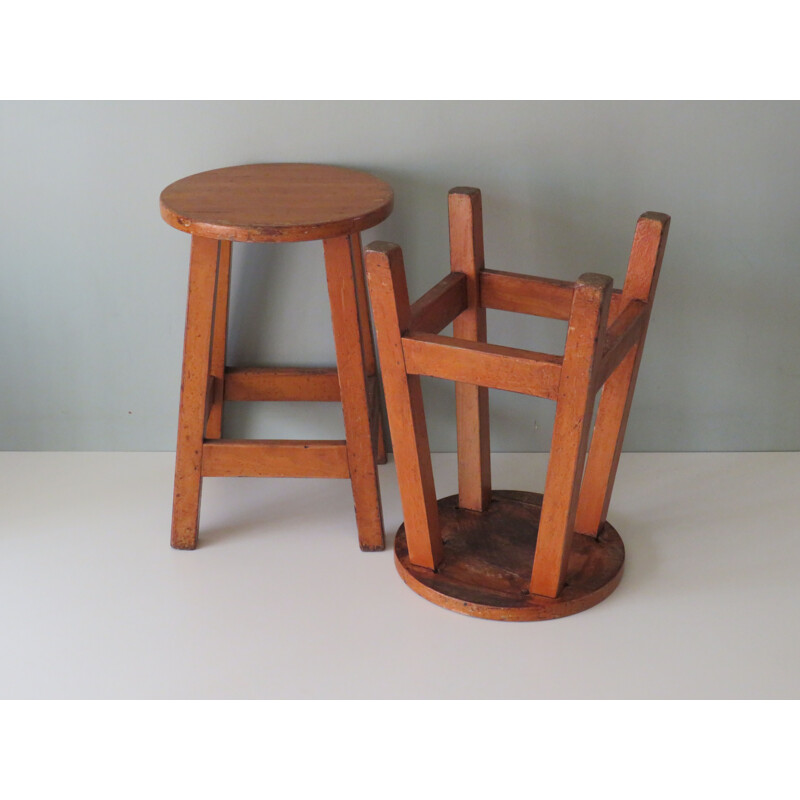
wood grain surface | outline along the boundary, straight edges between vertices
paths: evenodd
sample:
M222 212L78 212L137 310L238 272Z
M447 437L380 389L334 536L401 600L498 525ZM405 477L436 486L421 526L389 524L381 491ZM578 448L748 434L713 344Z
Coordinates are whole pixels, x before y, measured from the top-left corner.
M637 222L626 277L622 292L621 307L611 329L615 332L617 320L623 323L628 306L635 304L637 311L635 316L641 319L638 339L608 378L603 388L597 412L591 444L586 462L576 518L576 530L591 535L597 535L606 520L640 364L651 311L665 250L670 224L670 216L657 212L645 212ZM639 312L639 303L645 304L644 318ZM613 349L608 356L613 359Z
M434 334L414 333L403 337L402 342L407 369L411 373L423 375L552 399L556 399L561 371L562 357L498 345L488 344Z
M406 369L401 333L408 328L411 312L401 248L390 243L374 242L366 248L367 279L374 316L397 476L408 534L408 543L415 563L434 570L442 554L434 481L420 379Z
M361 252L354 253L358 244L356 237L345 236L324 240L325 264L337 363L337 369L344 422L349 467L360 546L365 551L384 550L385 543L376 450L374 442L368 372L365 342L365 330L369 323L360 318L359 300L355 270L361 270Z
M576 282L562 366L545 488L540 530L530 587L532 593L556 597L563 587L573 532L578 497L591 426L596 372L603 346L611 298L612 278L588 272Z
M409 331L437 334L467 308L466 281L466 276L460 273L451 273L434 286L423 295L410 307Z
M320 478L349 478L349 472L346 444L344 440L230 440L206 442L203 447L203 476L208 477L297 477Z
M451 274L465 276L467 307L453 322L453 334L455 338L482 344L487 342L487 314L481 302L481 275L484 268L484 252L481 192L472 187L458 187L450 190L448 197ZM488 387L480 382L459 381L455 383L459 494L461 507L477 511L486 510L491 491L491 466Z
M456 494L440 500L438 505L443 555L435 572L416 565L409 560L405 528L401 526L395 539L395 563L401 577L415 591L430 601L447 609L480 618L511 621L546 620L575 614L599 603L615 589L621 579L625 554L624 545L615 529L606 523L599 537L576 535L572 538L564 587L558 599L529 594L529 583L537 536L542 500L542 494L514 491L495 491L485 513L477 513L459 508Z
M220 242L193 235L191 248L189 280L176 453L171 544L175 549L194 549L197 545L200 500L202 487L202 460L205 422L210 400L209 385L212 335L217 294L217 278L220 255Z
M393 192L389 184L367 173L336 166L288 163L284 164L255 164L222 168L196 174L177 181L164 189L160 198L161 214L165 221L177 229L210 238L252 242L305 241L349 235L376 225L388 216L393 206Z

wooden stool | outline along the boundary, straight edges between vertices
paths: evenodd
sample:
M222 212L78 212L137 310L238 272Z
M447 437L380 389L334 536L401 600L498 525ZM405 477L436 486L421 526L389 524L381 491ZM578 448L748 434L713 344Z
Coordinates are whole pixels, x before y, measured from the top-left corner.
M410 306L400 247L378 242L367 247L367 272L404 516L395 544L395 564L406 583L426 599L452 610L488 619L529 620L563 617L591 607L609 595L620 581L625 547L606 517L668 230L669 216L648 212L638 220L624 289L613 291L611 277L585 273L574 283L484 269L481 197L477 188L455 188L449 194L451 273ZM553 399L557 407L544 495L525 492L491 490L487 387ZM436 501L419 375L455 380L459 495ZM486 344L486 307L566 320L569 325L563 357ZM587 460L586 456L595 395L604 386ZM438 335L453 320L455 338Z
M171 226L192 234L191 256L179 418L171 544L178 549L196 548L202 478L206 476L243 476L351 478L360 546L364 550L383 550L384 536L376 461L386 461L379 409L379 388L363 270L360 232L384 220L392 210L393 192L388 184L368 174L338 167L304 164L258 164L206 171L175 182L161 192L161 215ZM296 242L322 239L338 368L323 369L225 368L225 356L232 242ZM226 440L221 438L223 401L342 401L346 440Z

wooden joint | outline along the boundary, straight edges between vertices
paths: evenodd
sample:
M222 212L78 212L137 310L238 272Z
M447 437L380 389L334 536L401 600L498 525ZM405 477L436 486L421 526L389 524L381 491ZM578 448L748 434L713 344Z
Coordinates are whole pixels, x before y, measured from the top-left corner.
M619 314L625 304L623 297L623 291L620 289L612 289L609 315L609 322L613 322Z
M224 397L226 401L306 401L327 402L340 401L340 392L337 368L291 368L251 367L249 368L226 368L225 373Z
M611 375L620 364L631 349L639 343L646 328L649 316L650 304L637 300L630 300L607 330L604 351L597 365L595 380L595 385L598 389Z
M216 440L203 443L202 462L203 477L299 477L322 478L350 478L345 440Z
M562 361L561 357L513 348L476 342L432 334L411 334L402 340L406 368L408 373L428 376L551 399L557 399Z
M408 329L414 332L437 334L467 308L467 276L460 272L451 272L415 302L411 307Z

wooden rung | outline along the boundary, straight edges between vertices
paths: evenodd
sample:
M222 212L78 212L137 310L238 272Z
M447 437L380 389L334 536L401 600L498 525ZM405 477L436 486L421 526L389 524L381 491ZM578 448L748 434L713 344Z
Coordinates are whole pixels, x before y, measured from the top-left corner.
M350 478L345 440L216 440L205 442L203 446L203 477L299 477L322 478Z
M480 302L483 307L522 313L565 320L569 318L574 290L574 283L565 281L485 269L480 273Z
M527 314L563 320L568 320L570 315L575 284L571 282L534 276L484 269L480 275L480 300L482 307ZM610 317L615 317L621 305L621 290L614 290L612 294Z
M599 387L605 382L619 365L631 349L640 339L649 315L649 304L637 300L633 300L628 302L624 308L607 330L605 351L597 369L595 381L595 386Z
M556 399L563 357L431 334L411 334L402 339L406 368L408 373L435 377L551 399Z
M294 368L250 367L248 368L227 368L225 372L225 386L224 397L226 401L313 401L324 402L340 401L340 392L337 372L336 368Z
M412 305L410 310L409 331L437 334L467 308L466 274L458 272L454 272L449 274L421 297Z

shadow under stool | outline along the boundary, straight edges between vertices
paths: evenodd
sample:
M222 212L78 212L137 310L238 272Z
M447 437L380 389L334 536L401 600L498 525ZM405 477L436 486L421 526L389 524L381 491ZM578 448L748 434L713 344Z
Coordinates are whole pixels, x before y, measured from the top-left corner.
M385 547L377 464L387 461L380 415L379 385L363 268L360 232L382 222L392 210L393 192L389 184L363 172L332 166L305 164L255 164L214 170L193 175L171 184L160 194L161 215L168 224L192 236L176 459L171 546L184 550L197 546L202 477L214 476L349 478L352 486L359 541L362 550L381 550ZM225 363L232 242L296 242L322 239L336 354L337 368L228 368ZM343 409L345 440L234 440L222 438L223 403L227 401L340 401Z
M575 283L484 269L481 194L476 188L455 188L449 194L451 273L411 306L400 247L379 241L366 247L367 275L404 517L395 541L395 563L404 581L424 598L451 610L478 617L505 620L533 620L561 617L587 609L607 597L620 582L625 553L621 538L606 518L668 231L669 216L650 212L639 217L623 290L613 290L611 277L585 273ZM488 387L556 400L557 405L544 493L491 490ZM424 375L455 381L459 494L437 501L419 376ZM486 308L567 320L568 328L563 357L486 343ZM603 389L592 434L595 395ZM454 337L438 335L452 321Z

